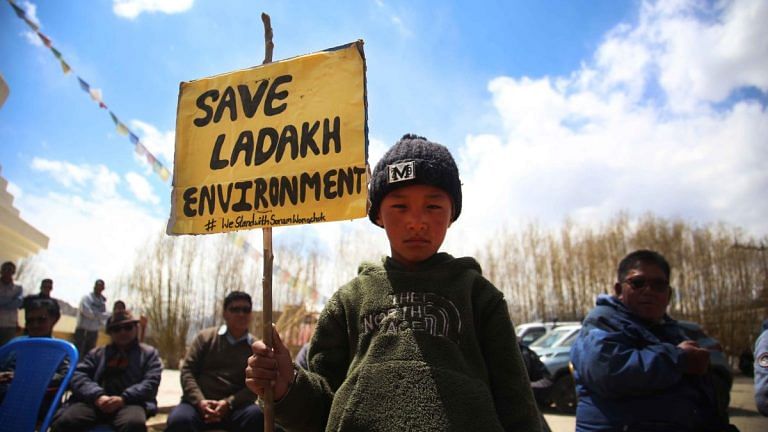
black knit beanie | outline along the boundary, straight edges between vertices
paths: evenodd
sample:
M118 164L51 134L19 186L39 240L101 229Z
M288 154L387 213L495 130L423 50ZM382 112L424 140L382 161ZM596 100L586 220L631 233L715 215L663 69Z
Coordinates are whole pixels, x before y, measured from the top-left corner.
M434 186L443 190L451 197L453 206L453 213L451 221L455 221L461 213L462 197L461 185L457 166L448 149L443 145L431 142L423 137L412 134L406 134L392 147L385 154L375 167L371 178L369 195L371 204L368 214L370 220L375 224L381 203L384 197L393 190L416 184L422 184Z

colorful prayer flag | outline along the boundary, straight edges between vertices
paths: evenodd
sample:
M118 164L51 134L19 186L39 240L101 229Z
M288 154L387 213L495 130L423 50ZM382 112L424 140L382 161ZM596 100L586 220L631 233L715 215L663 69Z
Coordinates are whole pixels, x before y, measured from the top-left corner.
M70 73L71 72L71 68L70 67L64 60L60 60L61 65L63 73L66 75Z
M126 136L129 134L129 130L128 129L122 122L118 122L117 127L116 129L119 134Z
M157 173L161 178L163 181L167 181L170 176L170 171L166 168L164 166L160 165L160 169Z
M26 16L25 12L12 1L10 1L10 3L16 14L19 18L24 19L26 18Z
M96 88L90 88L89 92L91 99L97 102L101 102L102 98L102 92L100 89Z
M29 26L36 31L39 30L39 26L28 18L28 17L25 16L23 19L28 25Z
M90 87L87 82L86 82L79 77L76 79L78 79L80 86L82 90L88 93L90 93Z
M52 44L50 39L46 36L45 35L38 31L37 34L45 46L49 48L52 48Z
M100 108L108 110L111 117L117 128L117 132L123 135L129 136L130 140L135 146L136 153L146 157L147 162L151 165L154 171L166 182L170 176L169 170L158 160L139 142L139 138L128 129L107 106L104 102L101 89L91 87L87 82L78 76L77 79L82 90L88 93L92 99L98 103ZM51 39L39 31L39 25L31 20L26 14L24 10L17 5L13 0L8 0L16 15L35 31L41 41L53 54L60 62L61 69L65 75L69 74L72 70L68 63L63 59L62 55L53 45Z

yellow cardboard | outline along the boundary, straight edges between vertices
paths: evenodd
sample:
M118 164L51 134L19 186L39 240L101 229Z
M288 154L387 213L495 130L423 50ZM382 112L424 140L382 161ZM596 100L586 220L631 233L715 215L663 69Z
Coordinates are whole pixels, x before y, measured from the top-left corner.
M337 48L180 84L177 118L171 211L167 228L167 234L206 234L258 228L353 219L366 216L368 175L367 164L367 107L363 41L358 41Z

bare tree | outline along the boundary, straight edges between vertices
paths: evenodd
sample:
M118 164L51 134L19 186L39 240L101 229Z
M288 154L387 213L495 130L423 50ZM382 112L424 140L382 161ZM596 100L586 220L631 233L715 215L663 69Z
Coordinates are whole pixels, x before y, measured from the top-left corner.
M545 231L533 223L520 232L513 232L503 229L477 255L488 277L504 292L510 303L510 312L515 323L539 319L580 319L593 307L596 294L612 292L616 277L616 265L622 257L633 250L644 248L656 250L666 256L673 268L674 299L669 310L673 316L700 322L709 333L718 338L729 353L734 354L749 348L757 335L761 319L766 313L768 302L768 269L764 246L742 247L737 245L761 245L768 242L747 237L741 230L719 225L698 227L681 220L668 220L648 214L632 221L624 212L602 226L577 226L567 219L559 231Z

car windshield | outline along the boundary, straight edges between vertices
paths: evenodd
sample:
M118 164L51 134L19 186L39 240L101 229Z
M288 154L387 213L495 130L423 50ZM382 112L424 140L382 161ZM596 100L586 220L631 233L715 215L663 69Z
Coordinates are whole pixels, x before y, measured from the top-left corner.
M578 336L579 335L579 331L574 331L572 334L567 337L564 341L559 344L559 346L564 347L570 347Z
M543 348L548 348L552 346L571 330L567 328L555 328L531 344L532 347Z

